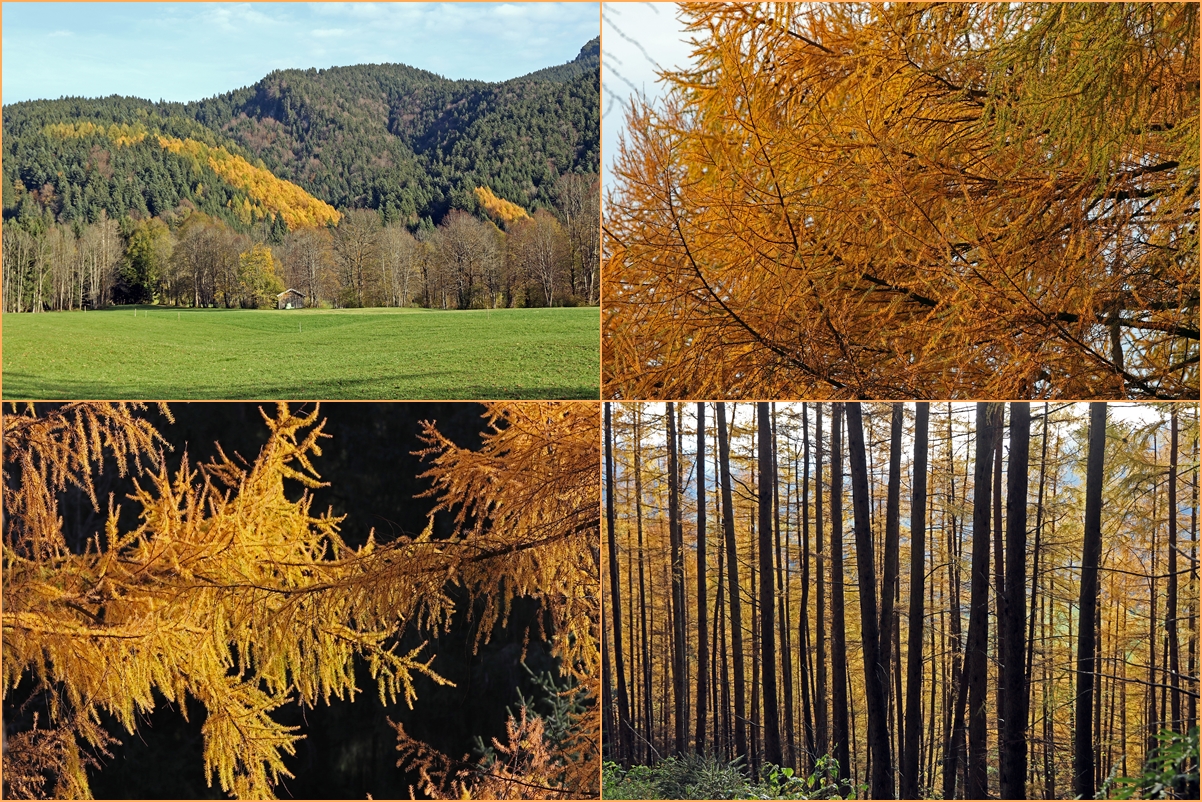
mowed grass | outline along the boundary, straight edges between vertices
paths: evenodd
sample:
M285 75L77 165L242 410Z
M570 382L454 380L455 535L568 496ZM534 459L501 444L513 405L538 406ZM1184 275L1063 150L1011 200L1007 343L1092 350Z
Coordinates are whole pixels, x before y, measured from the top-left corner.
M176 400L201 399L454 399L599 398L599 312L597 308L444 311L407 309L326 310L213 310L144 306L95 311L3 315L3 397L7 400L117 399Z

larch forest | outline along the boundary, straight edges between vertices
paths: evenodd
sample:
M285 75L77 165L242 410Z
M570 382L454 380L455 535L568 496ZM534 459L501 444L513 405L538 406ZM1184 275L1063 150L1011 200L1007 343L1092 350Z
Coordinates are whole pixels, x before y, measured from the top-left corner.
M1142 795L1197 798L1198 620L1198 406L1186 404L1074 403L667 403L606 404L604 416L604 793L607 798L1085 798ZM1169 770L1170 786L1139 785L1145 763Z

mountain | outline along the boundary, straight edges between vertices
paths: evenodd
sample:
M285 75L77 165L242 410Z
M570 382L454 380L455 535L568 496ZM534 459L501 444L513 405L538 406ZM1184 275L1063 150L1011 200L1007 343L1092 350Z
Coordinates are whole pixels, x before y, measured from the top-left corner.
M49 210L61 221L92 222L101 216L162 215L187 204L243 227L263 216L285 217L272 198L287 196L290 203L318 210L317 202L339 208L366 207L414 225L425 217L437 223L452 207L477 211L476 187L486 186L501 197L528 209L550 205L561 173L598 173L600 135L599 38L586 43L575 60L503 82L452 80L400 63L272 72L254 85L193 103L159 103L124 97L28 101L3 107L3 197L5 218ZM264 190L254 170L267 171L282 182ZM284 181L297 185L314 203L285 188Z

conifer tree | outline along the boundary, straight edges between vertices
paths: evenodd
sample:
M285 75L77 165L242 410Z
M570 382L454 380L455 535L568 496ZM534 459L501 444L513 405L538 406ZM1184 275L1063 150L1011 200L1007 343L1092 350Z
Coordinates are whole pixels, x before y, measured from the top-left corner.
M432 525L419 535L351 549L338 534L340 518L312 515L308 490L295 501L285 492L285 479L311 490L322 485L311 461L325 435L316 410L301 417L284 404L263 418L271 436L255 461L247 464L224 454L199 467L186 458L170 473L161 453L163 442L135 405L81 402L38 413L32 406L4 416L4 677L6 698L26 676L34 679L49 717L10 742L4 754L6 791L11 795L88 798L87 771L115 737L102 724L106 715L131 734L161 696L189 715L203 715L204 759L207 780L238 798L268 798L288 772L283 757L294 752L297 733L274 719L271 712L290 701L310 706L357 695L355 661L363 660L382 700L415 704L417 676L442 683L426 645L398 653L396 637L408 629L434 634L446 631L456 608L447 583L460 585L474 602L481 644L521 595L541 603L552 653L585 699L596 699L599 656L599 429L595 406L565 404L491 405L480 451L458 448L427 422L424 432L435 513L449 511L458 527L454 537L435 539ZM99 510L93 477L106 458L134 477L140 524L126 532L112 503L104 529L80 551L68 547L56 495L68 487L79 488ZM546 754L539 777L569 796L596 787L597 705L570 714L570 728ZM523 714L511 724L516 737L528 740L539 727ZM456 777L461 788L475 787L479 773Z

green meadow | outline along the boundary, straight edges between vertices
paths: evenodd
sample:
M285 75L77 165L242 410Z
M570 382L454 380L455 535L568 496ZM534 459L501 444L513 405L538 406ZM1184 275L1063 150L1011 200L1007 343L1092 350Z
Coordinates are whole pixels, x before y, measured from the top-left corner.
M448 399L599 398L599 309L567 308L447 311L414 309L306 310L221 310L139 306L96 311L3 315L3 396L4 400L113 399L179 400L202 399Z

